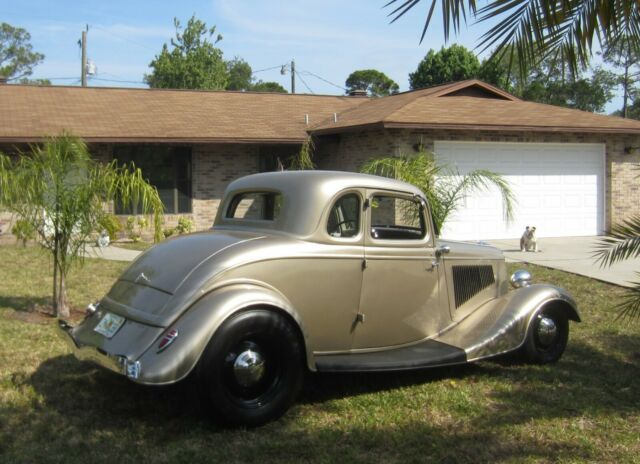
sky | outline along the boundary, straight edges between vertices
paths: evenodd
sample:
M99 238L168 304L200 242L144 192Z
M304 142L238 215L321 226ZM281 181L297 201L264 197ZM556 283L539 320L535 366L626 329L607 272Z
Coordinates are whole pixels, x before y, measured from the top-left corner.
M256 79L278 82L290 91L291 77L289 73L281 74L282 66L296 60L296 93L344 94L344 83L349 74L355 70L372 68L382 71L399 84L401 91L409 89L408 76L431 48L438 49L445 45L440 16L434 18L434 23L421 45L419 39L429 2L424 1L392 25L388 16L392 9L383 7L389 0L129 0L85 1L71 0L2 0L2 21L29 30L34 50L45 54L45 60L35 68L32 78L48 78L56 85L79 85L81 52L78 43L84 29L88 26L88 57L97 67L97 74L89 79L89 86L146 87L143 81L144 74L150 72L148 65L175 34L172 18L177 17L184 25L193 14L224 37L217 45L223 51L225 60L240 56L251 65ZM473 49L486 26L470 24L449 41ZM606 109L612 112L618 105L617 100Z

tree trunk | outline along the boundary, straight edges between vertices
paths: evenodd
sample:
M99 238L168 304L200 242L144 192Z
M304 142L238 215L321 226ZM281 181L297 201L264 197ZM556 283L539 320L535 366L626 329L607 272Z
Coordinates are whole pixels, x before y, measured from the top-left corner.
M58 272L59 285L57 295L56 308L57 306L56 317L68 318L70 315L69 307L68 307L66 299L66 293L65 272L61 269L59 269Z
M53 262L53 302L52 300L54 314L58 317L58 269L59 265L58 250L58 242L57 235L54 239Z

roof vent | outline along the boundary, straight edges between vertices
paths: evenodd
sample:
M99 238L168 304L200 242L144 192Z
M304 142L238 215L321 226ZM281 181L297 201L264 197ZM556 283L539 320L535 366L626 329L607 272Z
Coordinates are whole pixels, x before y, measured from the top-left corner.
M357 97L367 97L367 90L365 89L354 89L350 91L349 91L348 95L350 96Z
M333 115L334 123L337 123L338 119L338 117L337 113L334 113Z

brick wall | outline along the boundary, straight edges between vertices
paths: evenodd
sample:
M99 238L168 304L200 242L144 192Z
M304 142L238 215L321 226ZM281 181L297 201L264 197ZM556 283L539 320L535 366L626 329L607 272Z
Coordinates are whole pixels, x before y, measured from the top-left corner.
M319 139L317 153L319 168L349 171L358 171L364 162L374 157L413 153L417 144L422 144L427 151L433 151L435 140L492 142L555 143L604 143L606 147L606 161L605 203L607 211L607 221L605 227L609 228L611 223L616 223L631 216L640 214L640 171L634 167L640 165L640 136L629 136L609 134L604 135L518 132L510 133L499 133L486 131L398 130L380 130L357 133L348 133ZM639 147L629 153L624 150L628 147Z

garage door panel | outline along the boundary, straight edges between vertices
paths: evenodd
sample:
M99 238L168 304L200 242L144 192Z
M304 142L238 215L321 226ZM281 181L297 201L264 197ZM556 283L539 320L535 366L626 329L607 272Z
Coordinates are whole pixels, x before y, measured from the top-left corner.
M540 237L553 236L593 235L603 232L604 200L603 196L604 150L602 144L540 144L436 142L435 147L437 159L463 174L475 169L484 169L501 173L509 183L516 197L515 218L511 224L505 224L501 198L497 188L467 197L459 209L449 219L443 229L443 237L461 239L515 238L520 236L526 225L536 226Z

